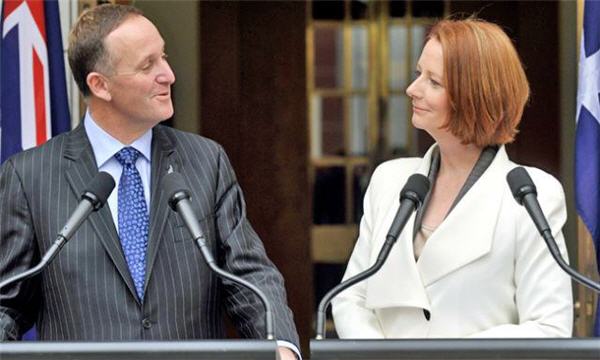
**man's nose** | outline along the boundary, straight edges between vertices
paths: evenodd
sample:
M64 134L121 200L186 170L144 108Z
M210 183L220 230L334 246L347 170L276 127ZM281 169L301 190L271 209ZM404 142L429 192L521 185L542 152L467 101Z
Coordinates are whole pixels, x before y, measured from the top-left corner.
M174 83L176 79L175 80L175 75L172 69L166 60L163 60L163 62L161 65L160 71L157 77L157 81L160 83L168 83L169 85Z

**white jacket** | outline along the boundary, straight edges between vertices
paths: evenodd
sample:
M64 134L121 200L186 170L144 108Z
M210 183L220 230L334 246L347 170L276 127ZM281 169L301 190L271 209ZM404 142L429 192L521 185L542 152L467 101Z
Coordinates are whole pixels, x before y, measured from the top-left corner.
M505 150L502 146L488 168L428 239L418 260L414 260L413 239L414 213L399 237L383 267L375 275L339 294L333 301L333 314L337 332L341 338L554 337L571 337L573 318L571 280L555 262L525 209L514 200L506 181L506 174L517 165L509 160ZM364 215L361 221L359 237L348 264L344 280L374 264L399 204L399 194L408 177L416 172L428 175L433 146L423 158L396 159L382 164L375 170L364 198ZM560 183L550 175L536 168L526 168L538 189L538 198L563 256L567 260L566 246L561 230L566 220L564 193ZM430 320L425 319L424 308L430 312Z

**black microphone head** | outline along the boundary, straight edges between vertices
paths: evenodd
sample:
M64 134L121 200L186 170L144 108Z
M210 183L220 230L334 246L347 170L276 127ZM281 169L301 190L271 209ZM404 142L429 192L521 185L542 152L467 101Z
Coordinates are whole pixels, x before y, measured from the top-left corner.
M400 194L400 201L407 198L414 201L416 205L421 205L430 188L430 182L427 177L421 174L416 173L410 176L407 181Z
M183 177L180 173L174 171L167 174L164 178L164 189L167 194L169 206L176 211L176 206L179 201L185 198L190 198L189 193Z
M526 170L522 167L516 167L507 174L507 181L513 195L515 199L519 204L523 205L523 199L526 195L530 194L537 195L537 191L535 186L531 178Z
M90 183L87 188L82 195L82 198L89 200L92 204L95 211L99 209L104 205L115 186L115 182L112 176L106 172L102 172L104 171L98 173Z

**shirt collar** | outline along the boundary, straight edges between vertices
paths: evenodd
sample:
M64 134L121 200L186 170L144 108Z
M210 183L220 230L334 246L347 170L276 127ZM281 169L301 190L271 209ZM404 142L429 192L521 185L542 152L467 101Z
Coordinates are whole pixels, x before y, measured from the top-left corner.
M94 153L98 168L102 166L124 147L130 146L138 150L149 162L151 159L152 128L149 130L136 140L130 145L124 145L100 127L95 121L87 109L84 119L84 126Z

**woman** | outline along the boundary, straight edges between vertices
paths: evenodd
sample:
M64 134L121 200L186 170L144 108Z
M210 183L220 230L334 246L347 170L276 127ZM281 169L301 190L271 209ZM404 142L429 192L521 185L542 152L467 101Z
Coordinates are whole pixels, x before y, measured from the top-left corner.
M529 95L529 86L518 56L509 38L497 25L475 19L441 21L432 28L417 65L417 77L407 90L413 106L412 125L428 132L436 141L423 158L399 159L381 164L374 173L364 199L364 215L361 221L360 234L346 271L345 279L373 265L398 207L398 195L407 178L414 173L426 174L433 184L423 206L405 227L385 264L377 274L340 294L333 302L333 313L337 331L341 338L499 337L562 337L572 335L572 297L570 279L555 263L525 210L515 202L506 181L506 174L517 165L508 159L504 146L513 140ZM536 168L526 168L538 188L538 198L551 226L564 258L568 256L561 229L567 218L563 190L556 178Z

